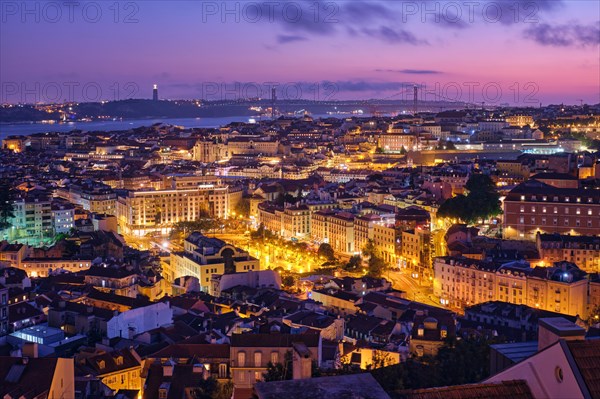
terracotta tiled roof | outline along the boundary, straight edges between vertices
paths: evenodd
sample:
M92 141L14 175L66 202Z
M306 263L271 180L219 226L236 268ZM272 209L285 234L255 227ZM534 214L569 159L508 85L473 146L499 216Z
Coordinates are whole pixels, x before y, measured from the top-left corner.
M501 399L534 399L527 382L520 380L514 381L504 381L499 383L477 384L473 384L415 390L403 392L396 398L407 399Z
M277 399L281 398L298 399L311 399L315 398L338 399L354 398L357 399L389 399L389 396L369 373L356 374L328 377L324 377L294 380L267 382L260 382L255 385L255 392L260 399Z
M570 351L590 393L593 398L600 398L600 340L586 340L584 341L566 341Z
M309 334L263 334L265 333L257 334L250 334L232 334L230 339L232 347L291 347L293 342L302 342L311 347L316 347L319 343L319 335Z
M23 397L27 398L42 395L49 391L56 366L57 358L38 358L28 359L26 365L21 358L5 357L0 357L0 395L10 395L7 397Z
M229 358L230 354L230 347L226 344L173 344L152 355L153 358L194 358L198 359L219 358Z

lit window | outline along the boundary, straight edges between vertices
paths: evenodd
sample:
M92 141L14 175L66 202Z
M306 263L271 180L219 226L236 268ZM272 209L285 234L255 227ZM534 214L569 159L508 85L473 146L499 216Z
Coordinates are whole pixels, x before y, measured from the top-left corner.
M245 365L245 352L238 352L237 358L238 362L238 366L240 367L244 367Z

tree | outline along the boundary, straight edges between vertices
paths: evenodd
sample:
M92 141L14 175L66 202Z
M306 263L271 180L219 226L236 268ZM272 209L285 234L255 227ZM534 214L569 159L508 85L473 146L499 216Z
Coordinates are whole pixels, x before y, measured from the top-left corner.
M372 277L380 277L386 267L386 263L380 256L372 239L369 239L365 245L362 251L363 256L368 257L368 262L369 268L368 275Z
M295 284L295 280L293 276L292 275L288 275L282 278L282 285L287 287L291 287Z
M368 239L367 243L365 245L362 250L362 253L365 257L369 258L376 255L376 250L374 242L372 239Z
M239 215L247 218L250 214L250 201L246 198L242 198L238 203L235 208L235 212Z
M596 305L589 313L588 319L584 320L585 324L589 327L596 325L600 323L600 305Z
M333 249L330 244L327 243L323 243L319 246L318 251L318 255L321 256L325 257L327 260L331 261L335 259L335 253Z
M408 389L416 389L465 384L477 382L489 377L489 348L490 344L502 342L495 339L491 340L480 337L471 337L464 339L448 338L435 356L426 356L410 358L405 362L372 370L371 374L389 394Z
M388 352L378 350L374 350L372 357L372 363L367 365L367 370L372 370L388 366L394 363L394 360Z
M445 201L439 208L437 213L439 217L446 217L460 220L468 224L474 223L481 219L484 220L499 215L502 211L500 205L499 194L497 193L495 185L490 176L482 174L473 174L466 183L465 188L468 192L467 196L462 195L458 195Z
M400 150L400 154L403 155L407 154L407 150L403 145Z
M14 218L13 198L14 193L11 187L7 181L3 181L0 185L0 230L5 229L11 226L9 219Z
M283 363L275 363L269 362L267 365L267 372L262 374L265 382L276 381L291 380L293 375L292 364L293 364L292 355L292 351L287 351L285 354Z
M386 267L386 265L385 261L381 258L377 256L373 256L369 259L368 266L368 275L371 277L377 277L375 278L381 277L382 274Z
M190 390L190 398L195 399L230 399L233 393L233 383L229 381L224 383L221 383L214 378L212 377L205 380L200 378L196 384L197 386Z
M440 141L437 147L435 148L438 150L455 150L456 148L456 147L453 142L447 141Z
M353 271L362 267L362 259L360 255L353 255L349 260L344 267L345 270L349 271Z

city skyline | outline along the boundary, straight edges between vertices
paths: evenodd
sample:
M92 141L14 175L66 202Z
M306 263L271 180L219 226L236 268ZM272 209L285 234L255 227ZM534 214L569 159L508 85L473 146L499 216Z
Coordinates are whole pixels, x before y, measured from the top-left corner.
M16 103L23 99L57 97L56 85L62 89L61 100L87 101L132 98L152 98L151 86L158 83L162 99L225 99L251 97L269 97L272 83L287 90L278 96L283 99L339 100L360 99L402 99L398 93L415 84L435 93L437 98L468 102L528 106L552 103L600 103L599 48L600 37L599 4L586 1L519 1L445 2L320 1L254 2L177 2L167 9L157 2L107 4L91 2L68 6L52 2L35 2L27 6L14 2L3 2L0 42L4 55L0 63L3 102Z

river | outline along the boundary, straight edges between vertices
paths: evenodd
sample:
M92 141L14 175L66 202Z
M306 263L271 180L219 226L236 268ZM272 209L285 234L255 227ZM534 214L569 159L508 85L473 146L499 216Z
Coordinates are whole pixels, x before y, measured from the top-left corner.
M162 123L181 126L188 128L212 128L226 125L233 122L249 122L250 117L246 116L231 116L227 117L197 118L175 118L153 119L111 120L84 122L74 122L47 124L43 123L24 123L6 124L0 123L0 140L12 135L28 135L37 133L54 132L67 132L78 129L84 131L109 131L126 130L143 126L149 126L156 123ZM313 115L314 118L334 116L340 118L347 117L351 115Z

